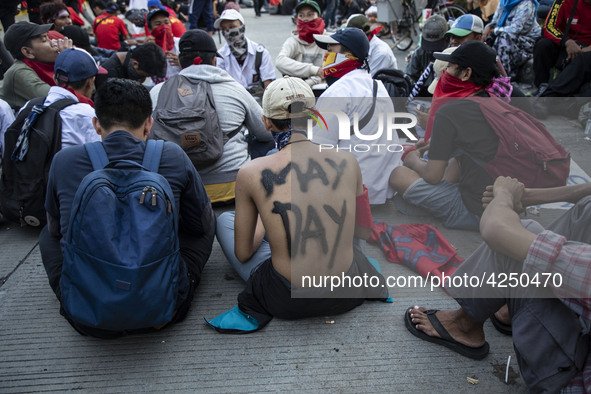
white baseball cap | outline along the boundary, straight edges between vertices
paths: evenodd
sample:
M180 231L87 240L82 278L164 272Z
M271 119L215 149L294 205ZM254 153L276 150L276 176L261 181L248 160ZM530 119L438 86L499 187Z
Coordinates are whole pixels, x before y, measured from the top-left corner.
M223 11L219 18L214 22L214 28L216 29L220 29L221 22L224 20L239 20L244 26L245 22L244 19L240 12L237 11L233 9L228 9Z
M295 103L299 102L303 104L303 108L313 108L315 104L315 97L313 92L309 85L300 78L286 76L270 83L265 90L262 102L264 116L270 119L282 119L297 118L305 115L301 112L294 113L290 111L290 106Z

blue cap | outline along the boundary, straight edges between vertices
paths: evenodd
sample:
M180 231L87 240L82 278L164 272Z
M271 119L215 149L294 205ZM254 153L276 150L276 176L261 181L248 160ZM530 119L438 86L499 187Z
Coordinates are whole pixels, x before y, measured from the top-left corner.
M114 2L110 2L106 4L106 8L105 9L107 13L114 13L118 11L119 11L119 6Z
M327 49L328 44L340 44L349 49L354 56L358 58L359 61L363 61L367 58L369 51L369 41L367 36L361 29L353 27L349 27L338 31L330 36L321 34L314 34L314 38L318 46L323 49Z
M98 74L108 74L107 70L102 67L98 66L96 62L90 54L84 50L79 48L68 48L60 53L57 57L54 66L55 77L61 82L66 83L78 82L97 75Z
M166 9L159 0L148 0L147 7L149 8L153 7L157 7L161 9L166 11Z

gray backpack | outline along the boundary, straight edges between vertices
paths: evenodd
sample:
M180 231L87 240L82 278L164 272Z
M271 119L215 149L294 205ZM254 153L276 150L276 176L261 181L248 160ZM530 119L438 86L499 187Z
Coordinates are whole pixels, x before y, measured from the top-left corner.
M210 85L205 81L188 78L180 74L172 77L164 83L160 91L156 108L153 113L154 123L149 137L153 139L161 139L173 142L180 146L187 154L197 170L213 164L222 156L224 145L239 129L227 135L222 132L216 110Z

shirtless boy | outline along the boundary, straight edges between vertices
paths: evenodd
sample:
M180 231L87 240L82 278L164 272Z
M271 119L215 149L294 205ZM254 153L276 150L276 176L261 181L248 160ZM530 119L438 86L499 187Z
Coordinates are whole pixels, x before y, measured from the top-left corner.
M387 298L387 289L381 286L385 281L363 254L354 247L354 237L368 238L371 219L366 191L363 185L359 165L351 154L332 150L319 152L318 146L306 139L305 126L309 111L314 106L314 95L309 86L299 78L286 77L270 83L263 97L263 122L274 138L280 150L278 153L251 161L240 169L236 183L236 211L222 214L218 220L217 237L227 258L242 278L247 281L246 288L238 297L240 311L257 320L259 330L274 316L289 319L343 313L363 303L364 298ZM343 280L344 286L330 287L337 282L331 278L364 277L365 273L367 286L356 287ZM312 277L307 282L302 279Z

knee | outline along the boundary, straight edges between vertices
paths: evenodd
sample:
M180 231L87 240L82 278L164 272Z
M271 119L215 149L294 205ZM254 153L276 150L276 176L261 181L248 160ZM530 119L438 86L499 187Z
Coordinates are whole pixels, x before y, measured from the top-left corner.
M554 51L558 48L554 42L548 38L542 37L535 43L534 50L534 56L546 55L546 56Z
M414 181L419 178L418 174L414 171L407 167L403 166L399 166L394 169L390 175L389 182L390 186L398 193L403 194Z
M223 213L217 218L216 227L216 236L218 240L223 239L226 234L231 234L232 239L234 235L234 231L235 211L228 211Z

